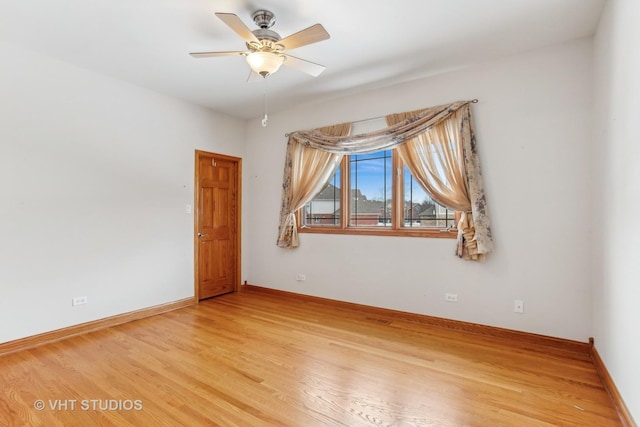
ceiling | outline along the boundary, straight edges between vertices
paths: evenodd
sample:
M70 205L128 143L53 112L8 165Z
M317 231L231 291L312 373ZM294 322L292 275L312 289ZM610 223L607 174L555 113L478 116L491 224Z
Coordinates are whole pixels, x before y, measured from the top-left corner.
M163 93L242 119L262 116L265 85L269 95L269 111L273 112L304 103L327 99L416 79L499 57L593 35L606 0L234 0L0 0L0 40ZM277 21L272 29L284 37L316 23L321 23L331 35L330 39L290 51L295 56L325 65L327 70L315 78L284 66L263 82L247 83L249 68L242 56L199 59L190 58L189 52L204 51L246 50L242 39L215 16L214 12L236 13L253 30L252 11L267 8L275 13Z

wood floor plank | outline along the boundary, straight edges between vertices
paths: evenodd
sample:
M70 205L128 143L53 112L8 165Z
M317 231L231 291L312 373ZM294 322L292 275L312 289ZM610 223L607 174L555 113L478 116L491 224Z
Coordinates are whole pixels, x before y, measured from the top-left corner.
M200 304L0 357L0 426L27 426L113 425L118 426L294 426L621 426L611 401L589 357L584 352L553 348L540 343L528 343L415 322L378 311L372 312L299 300L282 295L243 291L205 301ZM139 408L126 408L134 402L140 402ZM35 408L39 399L45 408Z

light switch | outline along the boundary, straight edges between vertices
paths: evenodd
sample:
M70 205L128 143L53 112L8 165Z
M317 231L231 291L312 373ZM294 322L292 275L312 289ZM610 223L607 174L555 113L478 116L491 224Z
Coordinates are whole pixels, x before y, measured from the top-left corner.
M191 214L192 212L192 205L188 204L187 204L185 209L185 213L187 214Z

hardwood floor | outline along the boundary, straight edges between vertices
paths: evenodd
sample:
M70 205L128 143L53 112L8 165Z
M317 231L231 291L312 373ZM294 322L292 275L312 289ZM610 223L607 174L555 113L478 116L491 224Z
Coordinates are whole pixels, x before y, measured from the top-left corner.
M0 426L87 426L92 425L143 426L469 426L620 426L616 412L587 353L519 343L510 340L425 325L384 315L384 311L369 312L296 299L290 296L247 291L211 299L194 306L0 357Z

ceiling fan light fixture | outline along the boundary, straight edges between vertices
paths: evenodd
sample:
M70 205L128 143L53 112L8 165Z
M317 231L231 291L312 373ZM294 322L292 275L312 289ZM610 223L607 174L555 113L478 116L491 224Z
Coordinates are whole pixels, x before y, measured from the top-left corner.
M265 77L276 72L284 62L285 57L272 52L265 52L255 51L246 56L246 60L252 70L264 77Z

